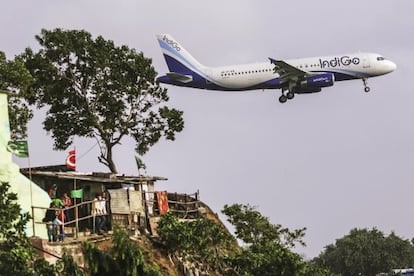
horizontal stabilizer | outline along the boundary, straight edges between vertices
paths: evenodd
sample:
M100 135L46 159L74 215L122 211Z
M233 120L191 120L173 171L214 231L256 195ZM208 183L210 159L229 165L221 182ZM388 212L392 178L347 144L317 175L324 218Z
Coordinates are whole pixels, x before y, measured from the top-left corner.
M173 72L170 72L166 74L171 80L175 80L184 83L188 83L192 81L193 81L193 77L190 75L185 75Z

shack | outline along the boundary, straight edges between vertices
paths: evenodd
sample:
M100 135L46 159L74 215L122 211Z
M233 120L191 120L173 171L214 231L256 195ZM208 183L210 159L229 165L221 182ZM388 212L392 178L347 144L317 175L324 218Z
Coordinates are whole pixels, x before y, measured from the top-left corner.
M70 218L77 218L80 222L79 226L81 230L91 228L91 203L96 194L108 193L108 207L112 222L124 226L136 226L145 228L149 228L149 217L158 212L159 207L153 208L156 201L155 190L154 186L157 181L166 181L167 178L155 176L129 176L124 174L102 173L95 172L85 173L68 170L65 165L38 167L27 169L23 169L20 171L47 192L56 186L56 197L61 198L65 193L73 198L73 205L81 204L77 210L73 209L70 210ZM34 218L35 222L40 223L43 218ZM77 196L71 196L76 192Z

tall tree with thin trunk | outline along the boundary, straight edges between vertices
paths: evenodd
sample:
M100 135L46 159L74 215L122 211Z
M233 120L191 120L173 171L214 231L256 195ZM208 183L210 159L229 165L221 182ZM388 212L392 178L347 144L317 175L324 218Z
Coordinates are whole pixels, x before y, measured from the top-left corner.
M175 134L183 129L184 124L182 116L183 112L163 105L168 99L167 90L159 86L155 80L156 72L152 66L151 59L144 57L143 53L125 46L116 46L113 41L104 39L101 35L95 38L85 30L64 30L60 29L44 30L36 38L40 45L40 49L36 52L29 48L22 55L26 65L34 78L33 93L30 99L30 103L36 103L38 107L48 106L47 114L44 123L44 128L54 139L54 148L64 150L72 144L75 136L95 138L99 142L100 150L99 161L108 167L110 171L116 173L117 169L113 159L113 148L126 136L132 136L136 142L136 152L142 155L162 137L171 140L175 140Z

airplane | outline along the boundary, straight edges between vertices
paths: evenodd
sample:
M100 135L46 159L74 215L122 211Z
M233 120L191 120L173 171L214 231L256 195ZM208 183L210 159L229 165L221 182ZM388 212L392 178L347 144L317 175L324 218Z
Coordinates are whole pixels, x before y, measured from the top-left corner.
M269 62L255 63L216 67L208 67L201 64L171 36L167 34L159 34L157 38L169 70L167 74L157 78L157 82L172 85L210 90L231 91L237 91L273 89L281 89L280 104L294 98L296 94L302 94L320 92L323 88L333 86L336 81L341 81L357 79L362 79L365 92L369 92L368 78L384 75L394 71L397 67L395 63L376 53L359 53L285 60L269 58Z

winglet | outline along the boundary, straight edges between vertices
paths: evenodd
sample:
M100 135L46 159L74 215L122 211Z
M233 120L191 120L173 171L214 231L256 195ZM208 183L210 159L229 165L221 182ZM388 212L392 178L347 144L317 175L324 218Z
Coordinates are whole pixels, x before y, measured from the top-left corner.
M277 60L274 59L270 57L268 58L272 64L276 64Z

